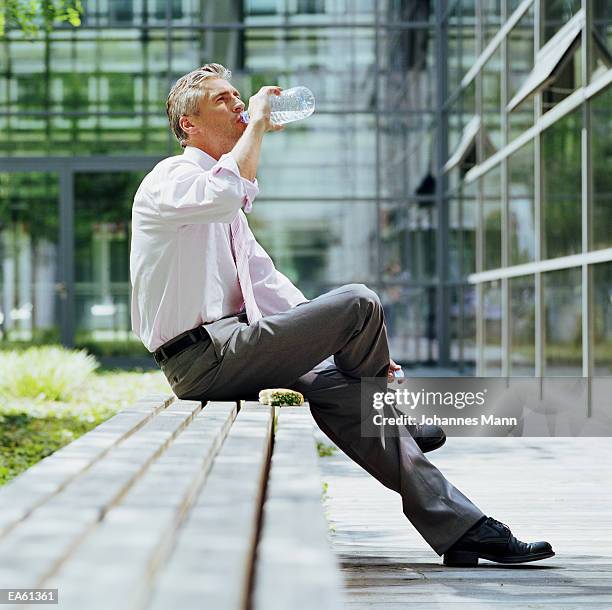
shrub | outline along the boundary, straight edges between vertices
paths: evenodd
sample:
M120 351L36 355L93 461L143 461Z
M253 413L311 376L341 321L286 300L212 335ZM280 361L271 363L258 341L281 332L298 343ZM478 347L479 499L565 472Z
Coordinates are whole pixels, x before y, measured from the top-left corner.
M90 375L99 365L95 358L82 351L73 351L60 347L46 346L29 348L23 351L8 351L0 352L0 397L9 398L39 398L53 401L70 400L76 389L83 385Z

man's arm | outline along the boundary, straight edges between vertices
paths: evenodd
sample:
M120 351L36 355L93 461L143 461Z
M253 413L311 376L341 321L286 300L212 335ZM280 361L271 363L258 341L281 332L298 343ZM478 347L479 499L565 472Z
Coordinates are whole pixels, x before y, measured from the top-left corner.
M269 131L281 131L283 127L271 123L269 98L270 94L281 95L281 87L266 86L261 88L249 101L249 123L244 132L232 150L231 153L239 168L241 176L251 181L255 179L259 163L261 144L265 133Z

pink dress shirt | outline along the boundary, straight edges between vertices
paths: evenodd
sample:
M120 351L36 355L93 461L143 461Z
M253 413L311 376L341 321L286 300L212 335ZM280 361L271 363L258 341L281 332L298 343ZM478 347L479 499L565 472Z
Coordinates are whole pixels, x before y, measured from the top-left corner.
M151 353L184 331L238 312L243 301L230 244L230 224L237 214L243 214L249 259L249 270L256 302L263 316L286 311L307 300L299 289L274 267L272 260L253 236L242 210L249 213L258 191L258 184L242 177L232 154L225 154L217 161L199 148L187 147L182 155L173 156L162 161L144 178L135 196L132 211L132 231L130 259L132 329Z

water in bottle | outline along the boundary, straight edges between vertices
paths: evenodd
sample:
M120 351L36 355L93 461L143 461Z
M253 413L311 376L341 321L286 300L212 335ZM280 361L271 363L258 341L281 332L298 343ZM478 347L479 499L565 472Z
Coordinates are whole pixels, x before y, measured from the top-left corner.
M271 122L276 125L280 125L292 122L306 118L314 112L315 104L315 99L313 94L307 87L299 86L282 91L280 96L274 95L270 95L271 118ZM241 113L242 120L246 123L250 122L247 110Z

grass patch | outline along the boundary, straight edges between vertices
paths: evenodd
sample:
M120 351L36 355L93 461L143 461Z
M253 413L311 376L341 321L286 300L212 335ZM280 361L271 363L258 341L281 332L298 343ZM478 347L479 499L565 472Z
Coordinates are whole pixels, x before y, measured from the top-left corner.
M17 353L23 357L19 359L9 352L0 353L1 370L0 397L0 486L42 459L90 430L146 394L171 394L171 390L161 371L99 371L96 360L82 352L74 352L60 348L45 348L46 353L23 351Z

